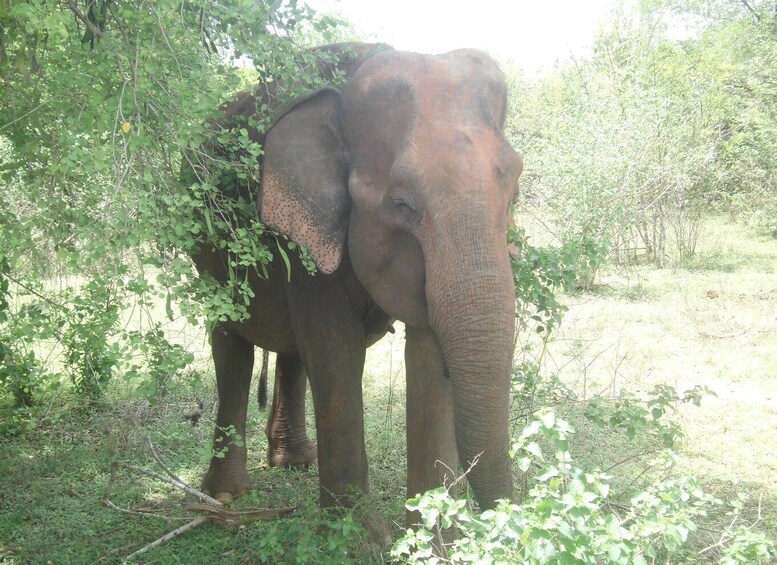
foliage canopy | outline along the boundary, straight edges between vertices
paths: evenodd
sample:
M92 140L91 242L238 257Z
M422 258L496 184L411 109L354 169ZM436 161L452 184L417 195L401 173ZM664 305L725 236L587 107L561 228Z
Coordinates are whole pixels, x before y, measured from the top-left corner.
M321 83L316 64L322 56L306 49L305 37L329 38L336 22L315 16L306 6L292 2L247 2L239 0L208 2L91 0L83 2L10 1L0 5L0 76L4 82L0 108L0 258L4 267L5 297L35 302L36 316L27 316L21 307L5 320L9 330L3 356L6 366L35 367L35 353L29 342L36 331L56 340L65 351L65 371L77 387L97 395L115 367L139 355L158 358L162 351L176 355L170 369L179 370L187 358L164 339L158 318L148 315L142 327L129 332L119 324L125 308L149 309L155 296L164 299L168 318L174 318L174 304L191 320L204 315L210 323L245 316L245 304L252 294L243 274L270 261L273 253L286 254L257 219L254 208L221 196L214 187L225 170L244 185L256 179L262 147L250 140L245 129L230 132L217 126L221 105L256 79L279 86L274 91L278 99ZM225 290L195 279L187 252L203 240L229 251L232 276ZM17 393L39 377L22 378L17 371L3 382ZM181 155L199 175L194 183L180 183ZM215 154L207 143L216 137L225 150ZM260 128L268 117L267 107L255 123ZM26 403L33 401L31 390L22 394Z

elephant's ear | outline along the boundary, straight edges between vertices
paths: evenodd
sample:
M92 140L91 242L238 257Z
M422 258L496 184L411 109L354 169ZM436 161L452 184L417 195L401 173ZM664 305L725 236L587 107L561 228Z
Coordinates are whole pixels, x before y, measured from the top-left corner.
M260 199L261 218L264 223L281 231L297 243L307 247L319 270L326 274L335 272L341 261L347 224L348 205L346 177L346 155L337 122L337 112L340 94L337 90L326 88L302 97L285 107L268 133L265 143Z

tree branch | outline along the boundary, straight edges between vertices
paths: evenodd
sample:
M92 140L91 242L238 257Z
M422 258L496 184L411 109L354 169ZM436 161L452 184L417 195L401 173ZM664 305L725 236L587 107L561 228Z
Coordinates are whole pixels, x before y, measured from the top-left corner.
M102 503L109 508L131 515L142 516L159 516L151 512L119 508L108 499L117 476L117 470L121 468L157 479L180 489L194 496L206 504L196 504L185 507L189 511L205 513L143 547L125 558L126 561L131 560L200 525L209 521L226 526L247 524L256 520L269 520L293 512L296 508L288 507L273 509L252 509L233 511L226 509L222 503L187 485L164 464L149 439L149 448L154 459L171 478L166 477L147 468L130 465L117 461L111 465L111 475L103 494Z
M755 11L755 10L750 4L747 0L741 0L741 3L753 14L755 18L759 21L761 20L761 15Z
M79 9L74 0L68 0L68 6L71 10L86 26L96 37L101 37L105 35L105 33L92 23L84 13Z

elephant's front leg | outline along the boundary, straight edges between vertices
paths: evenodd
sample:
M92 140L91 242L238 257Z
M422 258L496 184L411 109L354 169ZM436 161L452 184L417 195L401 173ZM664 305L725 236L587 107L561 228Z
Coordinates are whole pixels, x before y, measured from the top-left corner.
M247 454L246 443L246 418L250 384L254 360L254 346L240 337L217 327L212 333L212 349L217 381L219 404L213 442L214 455L211 459L210 466L202 485L203 491L222 501L229 501L233 497L250 489L251 482L246 469Z
M366 339L361 316L351 303L346 285L340 279L342 272L328 276L305 277L297 275L288 297L297 344L310 381L316 418L320 491L320 505L324 508L339 506L351 507L360 498L369 492L367 459L364 438L364 413L362 393L362 375L365 357ZM390 526L375 510L365 509L359 518L371 542L386 548L391 542Z
M310 381L314 405L317 435L321 507L341 505L349 506L353 503L352 495L368 492L367 462L364 438L363 404L361 382L365 356L366 342L360 318L356 316L343 284L337 282L336 275L331 278L297 276L289 293L290 308L298 348Z
M450 485L458 474L458 456L455 436L452 389L450 380L447 376L437 336L430 329L406 327L406 406L408 466L407 493L408 498L437 487ZM409 512L407 518L410 524L419 522L421 517Z
M300 469L306 466L315 464L317 460L317 446L307 437L305 403L307 377L299 355L295 353L278 353L277 358L272 407L267 421L266 432L268 440L268 461L271 466L280 467L290 466Z

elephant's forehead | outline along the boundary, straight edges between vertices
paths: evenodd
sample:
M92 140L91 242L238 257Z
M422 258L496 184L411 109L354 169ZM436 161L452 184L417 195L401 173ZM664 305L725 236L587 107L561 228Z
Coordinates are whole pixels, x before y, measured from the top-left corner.
M387 52L374 56L355 76L352 85L363 102L370 103L370 98L381 104L406 104L404 111L408 113L422 113L429 119L462 121L476 118L501 122L506 88L503 77L495 62L485 54L475 50L461 50L442 55L425 55L407 52ZM462 115L462 110L472 110Z
M360 70L359 75L378 79L388 77L404 76L415 81L432 81L443 78L482 76L501 76L498 66L488 55L479 51L463 49L440 55L429 55L403 51L390 51L377 54L366 63Z

